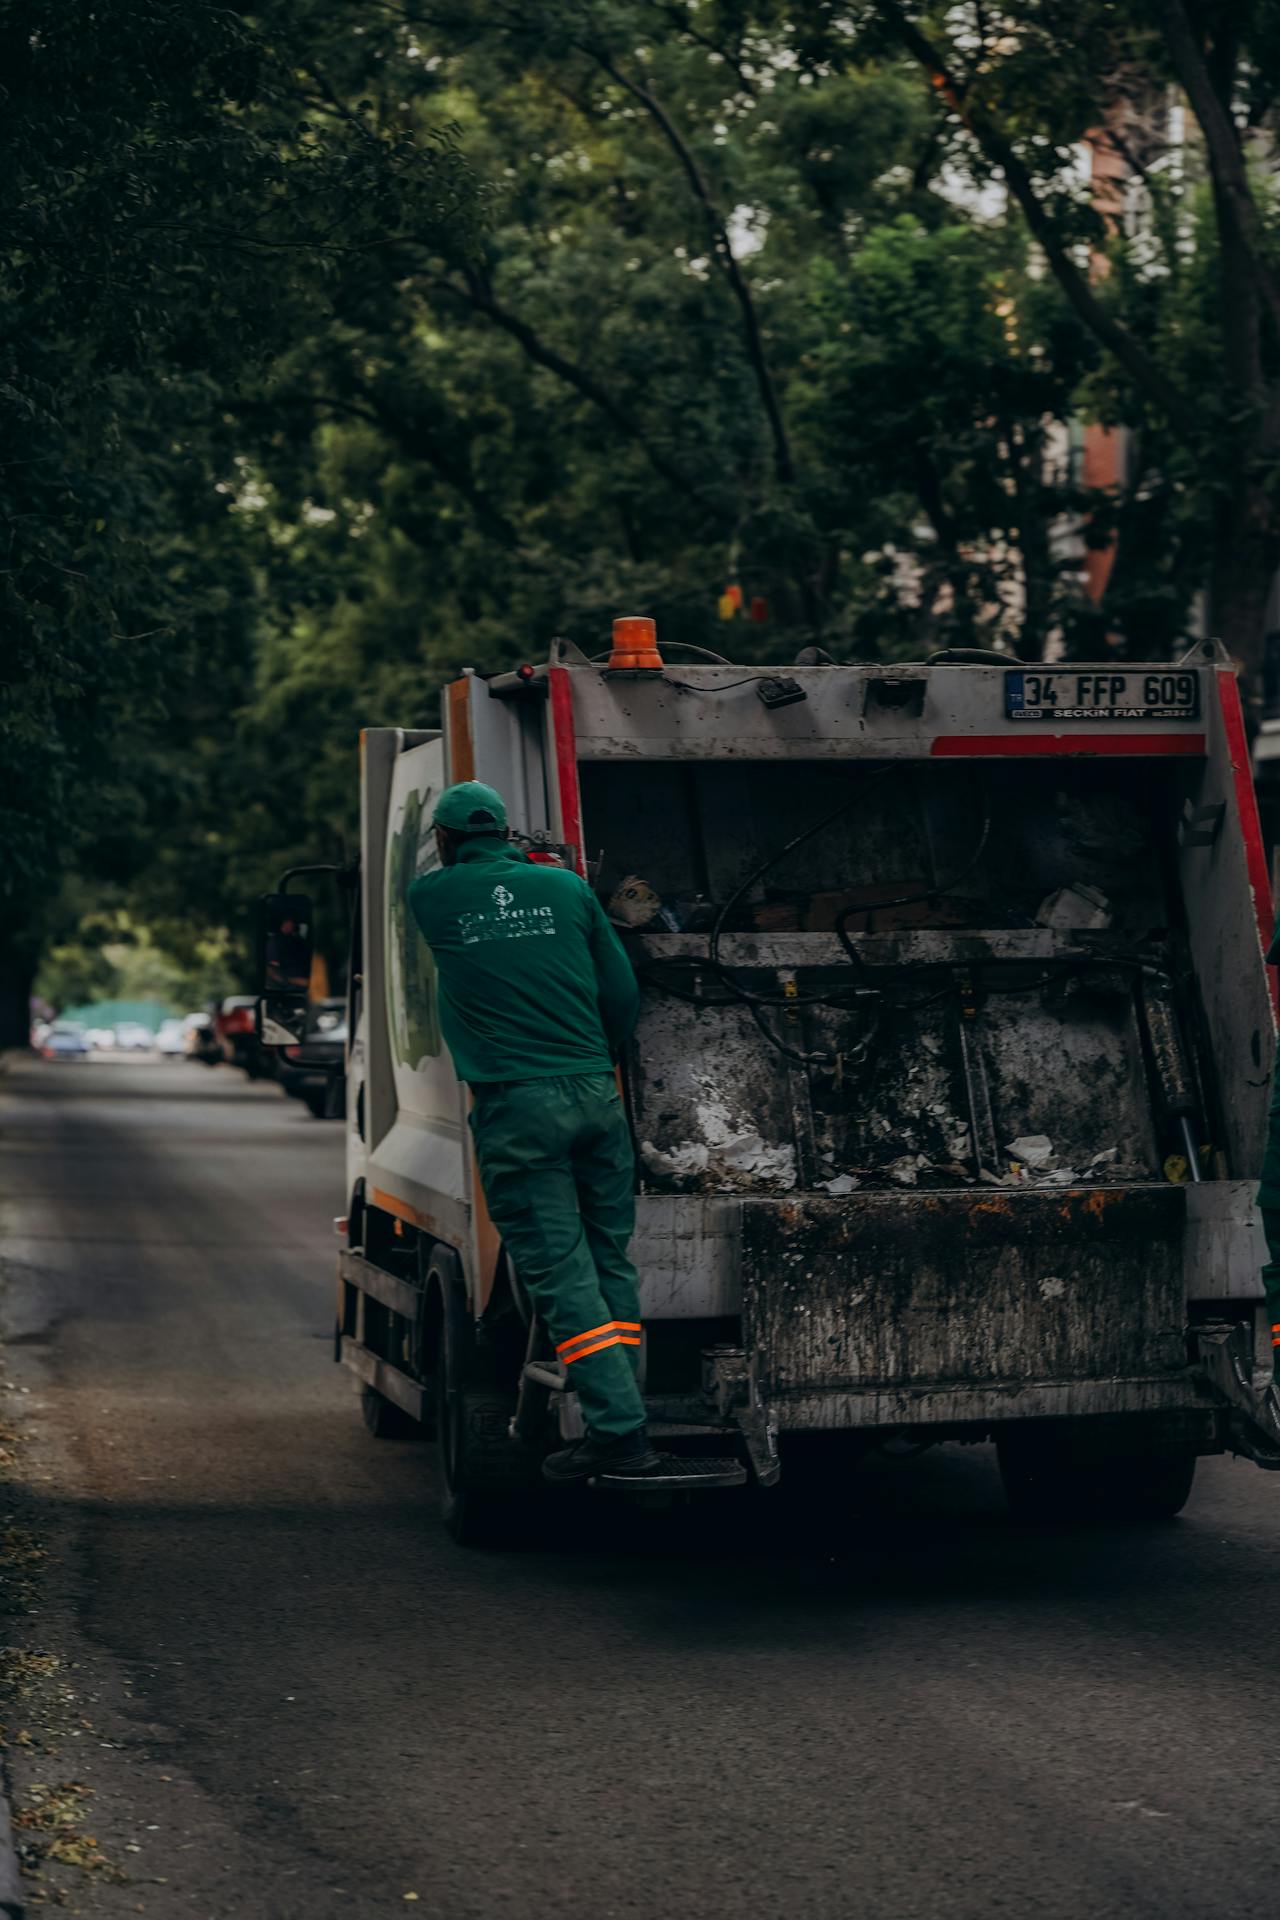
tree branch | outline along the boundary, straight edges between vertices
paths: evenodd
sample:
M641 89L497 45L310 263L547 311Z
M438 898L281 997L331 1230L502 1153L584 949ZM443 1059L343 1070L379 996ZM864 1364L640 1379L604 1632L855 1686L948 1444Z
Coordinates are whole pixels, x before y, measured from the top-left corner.
M484 530L506 548L515 549L520 545L518 531L476 485L466 467L447 455L426 422L388 405L366 387L359 388L361 399L342 398L328 393L291 392L276 396L265 411L277 406L326 413L343 418L355 419L374 425L405 454L429 466L465 501Z
M419 283L463 301L517 341L527 357L576 390L611 421L618 430L638 447L654 470L675 491L717 517L721 517L712 499L654 444L637 418L585 370L550 347L530 325L498 304L487 282L473 269L464 269L465 286L445 278L429 277Z
M662 105L642 84L631 79L618 68L608 54L593 46L587 50L608 75L645 108L672 148L705 215L715 253L729 281L741 313L747 353L755 378L773 441L775 473L782 484L791 484L796 476L786 428L765 353L753 298L733 253L727 231L696 160Z
M1280 285L1265 259L1265 242L1229 103L1220 97L1181 0L1165 0L1163 25L1173 68L1189 100L1205 138L1225 246L1234 244L1240 250L1261 299L1265 302L1275 324L1280 328ZM1250 385L1261 384L1260 348Z
M1127 167L1134 177L1141 180L1149 191L1154 191L1151 174L1132 146L1112 123L1108 122L1100 130L1100 136ZM1167 152L1168 148L1162 148L1161 153Z
M736 75L741 90L754 100L759 98L759 87L745 72L739 56L728 51L709 35L702 32L693 25L686 4L672 4L670 0L654 0L657 9L677 31L726 64Z
M896 0L878 0L878 6L904 46L926 71L934 88L943 96L987 156L1003 172L1008 188L1021 208L1032 235L1040 245L1067 300L1090 331L1109 350L1134 381L1165 414L1181 437L1191 442L1199 437L1200 411L1168 377L1142 345L1108 310L1073 259L1035 190L1031 174L1008 139L987 117L966 102L963 89L921 29L905 15Z

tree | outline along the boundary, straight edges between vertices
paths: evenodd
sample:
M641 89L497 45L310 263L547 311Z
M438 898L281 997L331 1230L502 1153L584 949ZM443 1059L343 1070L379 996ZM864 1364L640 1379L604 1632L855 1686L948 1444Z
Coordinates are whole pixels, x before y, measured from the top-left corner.
M1132 8L1042 0L991 10L980 5L930 8L879 0L862 14L864 32L880 27L923 68L943 122L941 134L955 163L979 178L993 171L1002 178L1073 312L1106 351L1108 364L1125 384L1124 418L1149 441L1141 469L1152 472L1151 450L1169 451L1213 516L1209 577L1212 625L1239 662L1256 698L1261 678L1266 605L1280 559L1280 254L1273 163L1277 76L1280 65L1280 11L1268 0L1148 0ZM1075 153L1086 136L1118 153L1148 212L1128 229L1107 220L1107 207L1087 208L1069 181ZM1172 171L1167 137L1144 156L1131 124L1177 87L1198 127L1213 219L1195 219L1199 154L1182 151ZM1180 325L1190 279L1209 280L1218 293L1209 388L1193 381ZM1142 260L1142 270L1098 280L1081 257L1081 246Z
M470 181L447 136L367 126L356 107L311 125L304 117L333 24L323 8L270 0L254 19L208 4L173 9L154 0L75 0L57 9L9 0L0 15L5 114L0 157L0 419L6 452L0 475L5 561L0 581L4 644L0 741L3 934L0 938L0 1045L24 1039L31 967L55 915L59 875L78 860L119 875L136 870L189 774L169 732L177 703L209 673L245 654L236 557L220 537L229 504L213 491L219 465L229 464L227 397L269 361L323 283L336 249L376 249L389 231L435 232L465 218Z
M1017 219L956 187L959 142L879 15L853 36L764 0L386 0L357 17L325 0L269 0L248 17L193 9L175 25L156 0L80 0L48 30L20 20L9 217L20 238L0 340L24 397L44 378L50 403L30 410L31 458L6 501L15 553L60 539L43 574L27 569L15 605L26 638L13 688L27 748L63 770L49 800L30 800L16 911L27 949L73 930L83 895L53 904L52 872L76 866L128 891L131 913L184 961L210 932L248 965L250 899L295 859L349 855L355 830L358 727L432 722L436 688L463 664L506 665L562 634L597 652L618 610L656 613L665 643L719 644L740 658L785 660L810 641L859 659L997 639L1035 657L1051 635L1090 650L1076 557L1058 536L1087 510L1125 524L1127 608L1162 650L1183 630L1196 514L1174 552L1130 535L1145 503L1087 498L1065 460L1067 426L1084 393L1099 412L1117 405L1111 360L1042 275ZM721 626L716 606L729 583L743 588L743 612ZM57 342L33 373L26 341ZM95 598L71 588L90 556Z
M952 585L972 570L974 583L908 623L912 642L1013 620L989 580L1022 564L1015 530L1038 508L1034 534L1073 498L1034 454L1047 418L1064 419L1083 356L1059 320L1053 329L1064 353L1047 360L1033 330L1034 292L1018 238L979 230L966 210L931 190L938 152L929 112L903 72L878 62L811 92L806 71L719 49L683 8L507 5L389 9L412 38L388 39L374 100L401 95L411 66L427 66L439 98L423 110L453 115L477 170L502 187L476 257L411 243L387 250L334 292L339 324L301 342L263 411L268 424L289 408L314 434L274 431L255 448L276 518L325 511L330 526L289 531L328 564L361 528L360 574L391 527L406 576L412 549L428 555L435 659L510 657L513 623L596 645L624 596L643 596L670 639L703 642L717 596L740 573L770 612L766 628L731 631L734 648L779 653L813 639L838 646L892 645L879 576L860 556L888 539ZM892 309L888 260L915 251L920 288L940 310L955 293L959 325L916 328L910 307L882 328L873 353L860 335L877 285ZM1024 645L1036 651L1062 593L1052 562L1036 550ZM825 399L838 384L852 419L878 406L892 364L895 410L871 430L833 435ZM979 308L988 376L975 386L976 338L965 333ZM856 326L838 291L858 284L867 310ZM350 631L362 619L345 596L339 616ZM947 284L929 289L930 253Z

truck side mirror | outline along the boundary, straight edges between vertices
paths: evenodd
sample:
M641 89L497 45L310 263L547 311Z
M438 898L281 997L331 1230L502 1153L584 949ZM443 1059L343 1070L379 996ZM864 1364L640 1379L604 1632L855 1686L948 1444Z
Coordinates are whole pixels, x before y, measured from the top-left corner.
M270 993L259 997L255 1010L255 1030L258 1041L265 1048L299 1045L306 1037L308 1003L305 996Z
M275 893L262 897L261 977L264 991L257 1004L255 1025L258 1039L265 1048L297 1044L305 1038L313 952L312 902L308 895Z
M300 994L305 998L310 987L313 953L313 923L311 898L301 894L271 893L262 898L262 984L265 994Z

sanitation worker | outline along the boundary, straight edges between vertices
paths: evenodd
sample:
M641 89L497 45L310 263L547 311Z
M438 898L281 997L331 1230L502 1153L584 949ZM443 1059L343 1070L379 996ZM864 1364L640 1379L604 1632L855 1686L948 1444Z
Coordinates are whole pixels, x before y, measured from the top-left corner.
M437 968L441 1025L457 1073L474 1095L470 1121L488 1210L580 1398L587 1435L544 1461L544 1476L555 1483L583 1480L596 1473L643 1477L661 1464L649 1441L635 1372L641 1333L636 1274L626 1252L634 1227L634 1155L613 1062L638 1017L639 994L631 965L593 892L582 878L564 868L534 863L508 841L505 801L483 782L464 781L442 791L432 819L442 867L412 882L408 901Z

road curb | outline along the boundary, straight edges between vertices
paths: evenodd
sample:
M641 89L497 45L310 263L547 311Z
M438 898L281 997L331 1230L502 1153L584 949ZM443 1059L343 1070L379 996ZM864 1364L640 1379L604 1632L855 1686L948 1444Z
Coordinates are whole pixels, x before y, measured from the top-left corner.
M0 1790L0 1915L5 1920L25 1920L26 1908L19 1863L13 1843L10 1807L4 1793Z
M11 1811L2 1780L0 1780L0 1920L25 1920L26 1908L20 1868L13 1841ZM0 1079L7 1068L9 1056L0 1052ZM0 1279L3 1279L3 1263L0 1263Z

